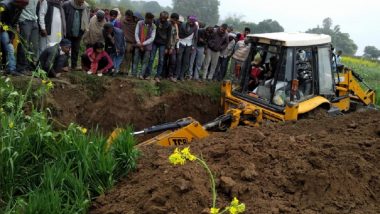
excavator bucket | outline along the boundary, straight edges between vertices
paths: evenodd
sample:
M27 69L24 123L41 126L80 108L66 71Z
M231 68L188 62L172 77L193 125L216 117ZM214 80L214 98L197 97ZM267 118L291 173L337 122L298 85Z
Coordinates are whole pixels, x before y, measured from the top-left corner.
M193 121L193 122L186 126L172 131L170 130L166 131L159 135L140 144L137 146L144 146L154 144L156 144L167 147L172 146L176 146L185 145L190 143L195 140L204 138L208 136L209 136L209 134L202 126L199 122L195 121Z

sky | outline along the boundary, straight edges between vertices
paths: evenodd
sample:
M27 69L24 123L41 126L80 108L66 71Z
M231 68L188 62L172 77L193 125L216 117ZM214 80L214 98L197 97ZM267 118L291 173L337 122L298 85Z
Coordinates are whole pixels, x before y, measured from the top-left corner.
M318 25L322 26L322 20L329 16L333 21L333 25L340 25L342 32L349 33L351 38L359 47L357 54L362 55L364 47L370 45L375 46L380 49L380 0L366 0L356 1L350 0L346 1L340 0L315 0L311 1L305 0L267 0L263 1L251 0L220 0L220 18L222 19L232 15L242 16L243 20L257 23L265 19L272 19L278 21L284 28L286 32L303 32ZM172 6L172 0L157 0L162 6Z

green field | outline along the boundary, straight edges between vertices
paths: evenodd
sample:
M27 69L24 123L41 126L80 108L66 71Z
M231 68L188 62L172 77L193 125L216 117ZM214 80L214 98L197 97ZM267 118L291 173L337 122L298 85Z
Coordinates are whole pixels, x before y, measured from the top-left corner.
M365 82L375 90L376 90L376 101L379 106L380 104L380 62L378 61L373 61L360 58L352 57L348 57L346 56L342 58L342 60L343 64L347 67L351 68L358 73L363 77Z

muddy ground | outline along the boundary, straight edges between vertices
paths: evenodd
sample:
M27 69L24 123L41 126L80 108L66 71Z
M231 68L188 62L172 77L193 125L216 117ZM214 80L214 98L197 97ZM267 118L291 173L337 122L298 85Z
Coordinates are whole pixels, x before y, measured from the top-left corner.
M82 72L73 72L65 75L59 79L54 79L54 88L49 95L45 97L43 104L50 109L52 119L54 120L54 125L58 128L64 128L73 122L77 123L85 127L94 129L96 128L105 134L108 134L117 127L133 126L136 131L151 126L168 122L172 122L185 117L192 117L203 123L210 121L218 116L220 103L219 98L220 88L218 83L212 83L188 81L176 83L165 81L158 83L154 81L143 81L128 77L117 77L119 78L90 76ZM25 90L29 78L15 78L13 81L16 87ZM36 79L33 83L34 87L42 83Z
M268 125L259 128L241 127L222 133L216 133L208 138L191 144L192 151L206 160L217 178L218 206L223 208L235 196L245 203L247 208L246 213L304 213L308 214L325 213L380 213L380 112L363 112L333 118L307 119L301 121ZM96 214L100 213L153 214L168 213L173 214L206 213L211 201L211 196L207 174L201 167L194 163L190 163L183 166L171 166L167 158L173 150L152 146L143 149L137 170L122 181L111 191L95 200L89 213Z
M224 208L235 195L248 206L246 213L304 213L308 214L325 213L380 213L380 112L364 112L335 117L316 117L293 122L266 125L260 128L242 127L222 133L215 133L209 138L194 143L190 146L193 153L204 158L216 176L218 196L217 205ZM138 129L191 116L203 123L214 119L218 114L219 101L217 97L218 86L207 83L184 82L177 84L164 81L159 84L127 78L106 78L89 77L81 73L75 73L54 81L55 85L51 95L47 97L44 104L51 109L51 115L57 128L66 126L73 121L88 128L97 127L106 134L116 127L131 124ZM121 182L112 190L96 199L91 206L90 213L161 214L192 214L207 213L211 200L210 184L206 172L193 162L182 166L173 166L169 164L168 157L173 150L154 146L141 148L142 155L139 160L138 168ZM25 81L15 81L16 86L21 87L25 86Z

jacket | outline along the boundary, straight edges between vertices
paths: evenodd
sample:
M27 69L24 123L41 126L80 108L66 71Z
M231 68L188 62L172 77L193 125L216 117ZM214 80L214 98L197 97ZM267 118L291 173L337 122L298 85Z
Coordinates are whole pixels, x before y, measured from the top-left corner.
M62 68L67 67L68 63L69 55L67 54L62 53L59 44L55 45L47 48L41 53L39 60L40 65L42 69L43 70L48 73L49 78L50 77L54 77L57 73L61 72Z
M37 8L37 9L39 28L47 31L47 35L51 35L51 31L53 18L54 8L56 8L60 10L61 21L62 25L62 35L66 35L66 26L64 12L61 3L57 1L47 0L43 0L38 3Z
M171 28L172 28L171 24L167 21L166 22L162 24L160 20L158 18L155 22L156 28L156 34L154 42L154 44L159 45L165 45L168 49L170 45L169 46L171 32Z
M152 49L153 42L155 38L156 30L156 25L153 23L150 25L145 24L145 20L142 20L138 22L136 27L135 34L136 43L138 44L142 44L144 46L145 50L151 51Z
M240 40L242 41L238 41L235 46L235 50L233 55L232 58L236 60L243 61L245 61L247 58L248 57L251 45L251 43L247 44L243 41L245 40Z
M86 54L89 58L91 62L91 71L96 72L94 71L98 71L98 69L99 61L104 57L106 58L108 62L107 66L102 69L101 72L103 73L107 71L112 68L113 64L112 60L106 51L102 51L101 53L97 54L95 52L93 49L94 48L89 48L86 50Z
M123 30L126 42L129 43L135 44L136 42L135 36L135 32L137 24L138 23L134 21L130 21L124 20L122 23L122 30Z
M205 47L207 43L207 36L208 36L206 32L206 29L204 28L200 29L198 31L197 47Z
M213 51L218 52L223 50L227 48L229 42L228 35L227 33L220 34L218 30L219 29L215 29L213 33L211 34L209 39L208 40L208 48L212 50Z
M175 49L176 45L178 42L178 32L177 30L178 26L176 25L172 25L171 28L171 32L169 42L169 47L167 48L171 49Z
M74 8L70 3L70 1L65 1L62 6L64 10L65 15L66 31L66 38L73 37L72 32L74 17L75 11L78 10ZM80 19L82 19L83 9L78 9L80 14ZM84 33L84 32L81 28L79 35L80 38ZM85 4L87 4L86 2ZM86 10L88 10L87 8Z
M1 5L4 9L4 11L0 13L0 19L3 24L10 26L10 27L15 28L20 16L22 12L22 9L16 7L12 4L13 0L5 0L1 2L0 3L0 7Z
M113 31L111 34L113 38L114 39L110 39L105 30L103 30L103 36L105 40L105 49L109 54L116 53L117 49L120 53L124 54L126 48L125 46L125 42L124 35L122 30L116 27L113 27Z

